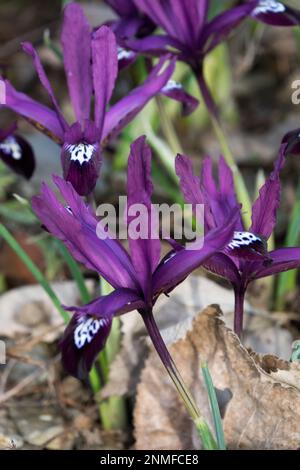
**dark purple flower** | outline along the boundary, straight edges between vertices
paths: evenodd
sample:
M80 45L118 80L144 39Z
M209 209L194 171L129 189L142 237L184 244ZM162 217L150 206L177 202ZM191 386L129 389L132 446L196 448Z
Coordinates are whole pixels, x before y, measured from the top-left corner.
M245 292L250 282L263 277L280 273L300 266L300 247L283 248L268 252L267 247L267 242L273 231L276 221L276 215L280 202L280 194L281 188L279 175L285 160L286 145L282 145L273 171L259 191L259 195L252 207L252 223L249 229L244 227L241 215L235 226L234 237L227 246L204 263L204 267L210 271L225 278L232 284L235 294L235 317L234 328L237 334L241 336L243 325L243 307ZM192 204L203 203L205 207L205 229L208 234L222 224L237 203L232 172L223 158L220 159L218 177L219 185L217 186L212 176L212 161L209 157L204 160L200 179L193 174L192 165L188 158L180 155L176 160L176 170L180 180L181 188L187 202Z
M124 40L122 44L133 51L158 56L170 51L180 60L190 65L198 80L203 97L210 112L217 117L217 110L203 76L203 63L205 56L221 43L245 18L249 16L257 5L258 0L254 0L227 10L210 20L208 18L209 0L133 0L136 6L142 11L159 27L163 30L165 34L151 35L144 38Z
M138 9L146 14L165 34L152 35L142 38L125 39L121 44L135 53L143 53L158 56L170 51L180 60L190 65L198 81L199 87L209 112L218 119L218 111L204 78L203 71L203 62L206 56L210 52L230 35L233 30L247 17L251 17L259 21L276 26L292 26L300 24L300 11L285 5L284 3L272 0L249 0L238 6L225 10L212 19L208 18L210 0L132 0Z
M299 128L285 134L282 140L282 144L286 144L286 154L296 155L300 155L300 128Z
M174 70L174 59L165 67L168 57L162 58L152 70L145 82L107 110L108 105L114 89L118 71L118 52L115 35L107 26L103 26L93 33L81 7L75 3L70 3L65 8L61 39L63 48L64 64L69 92L74 111L76 122L70 126L66 121L54 95L51 85L46 75L37 53L31 43L23 43L23 50L33 58L35 67L41 82L48 93L52 104L52 109L15 90L9 82L5 80L6 88L6 106L26 118L34 125L62 146L62 162L64 178L72 183L79 194L87 195L94 189L101 165L103 147L108 140L119 133L138 113L152 97L156 95L168 82ZM94 98L94 112L91 116L93 96Z
M35 160L33 150L30 144L22 137L16 133L17 125L14 123L11 127L5 130L0 130L0 159L11 169L16 173L21 175L27 179L30 179L35 169Z
M276 26L296 26L300 24L300 10L295 9L288 6L284 3L280 1L272 0L260 0L255 8L252 13L252 17L264 23Z
M156 348L167 368L172 368L171 361L158 333L152 313L153 306L160 294L169 292L197 267L217 251L222 249L231 240L238 213L237 207L228 213L229 217L215 229L210 230L204 242L204 246L198 249L199 241L193 242L195 246L172 252L160 261L160 240L156 236L158 228L153 225L151 198L153 188L151 178L151 152L145 141L145 137L141 137L132 144L128 162L128 209L135 204L142 204L146 208L139 223L147 229L147 237L135 239L129 235L129 254L123 247L119 241L109 236L104 237L100 236L105 230L90 208L78 195L71 184L57 177L54 180L66 202L66 207L61 203L47 185L43 185L41 195L33 199L33 209L47 229L64 243L76 260L82 263L88 268L97 272L110 283L115 290L111 294L101 297L82 307L69 307L65 310L76 312L66 330L61 343L63 362L69 373L82 378L90 369L96 355L103 347L109 333L113 316L123 314L137 309L142 316ZM128 215L128 225L134 220Z

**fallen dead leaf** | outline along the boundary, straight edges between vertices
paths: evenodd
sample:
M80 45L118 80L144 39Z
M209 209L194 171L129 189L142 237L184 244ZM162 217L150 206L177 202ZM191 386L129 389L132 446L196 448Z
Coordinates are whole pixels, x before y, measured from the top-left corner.
M246 349L232 331L226 327L220 309L216 306L210 306L195 318L191 328L183 338L170 346L170 351L185 381L191 389L206 420L212 425L207 396L200 370L200 361L207 361L221 405L226 443L229 449L297 449L300 445L300 364L288 362L271 355L260 356ZM188 416L154 350L150 355L143 371L138 389L134 418L136 443L136 449L194 449L200 446ZM170 337L170 331L166 336Z
M170 297L161 296L155 307L155 317L160 329L164 331L166 341L173 342L183 337L186 331L191 328L193 320L198 312L210 304L215 303L220 305L223 312L226 325L232 327L233 319L234 297L231 289L227 289L202 276L191 276L171 293ZM143 365L142 358L146 358L148 337L141 317L136 311L122 317L122 347L112 366L108 383L101 391L101 398L106 398L113 395L134 395ZM288 330L281 328L281 317L253 308L246 300L245 305L245 330L244 341L247 346L259 353L274 353L286 359L290 358L292 337ZM172 338L167 337L169 331Z

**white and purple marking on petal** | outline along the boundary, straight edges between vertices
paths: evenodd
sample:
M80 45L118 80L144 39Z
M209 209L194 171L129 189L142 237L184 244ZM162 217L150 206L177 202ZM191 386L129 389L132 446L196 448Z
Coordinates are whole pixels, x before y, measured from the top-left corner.
M253 15L255 16L260 14L273 13L283 13L286 9L285 5L275 0L261 0L258 5L253 11Z
M10 136L0 143L0 151L1 151L6 155L10 156L15 160L20 160L22 157L22 151L21 147L13 136Z
M164 92L169 92L175 90L182 90L183 88L183 86L179 83L174 80L170 79L172 80L168 80L167 84L163 87L161 91Z
M262 239L256 235L250 232L234 232L234 235L232 241L227 246L233 250L236 249L243 247L250 247L254 244L258 242L258 243L262 243Z
M86 344L90 344L99 330L110 321L106 319L99 319L92 317L88 318L84 317L79 320L78 326L74 329L74 342L77 349L83 348Z
M91 160L93 156L95 151L95 147L91 144L83 143L78 143L80 144L73 145L69 145L68 144L67 149L70 153L70 160L76 162L78 162L81 166L85 163L87 163Z
M118 61L125 60L131 60L134 56L135 55L134 52L127 50L121 47L118 47Z
M65 208L69 214L73 215L73 212L70 206L65 206Z
M242 258L246 260L252 260L263 259L265 263L269 263L271 260L270 256L268 252L267 242L265 238L255 234L251 232L234 232L233 238L226 248L227 253L233 256Z

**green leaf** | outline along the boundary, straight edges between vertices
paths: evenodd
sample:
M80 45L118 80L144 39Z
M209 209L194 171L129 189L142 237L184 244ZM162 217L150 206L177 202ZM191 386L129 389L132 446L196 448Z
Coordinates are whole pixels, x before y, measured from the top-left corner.
M14 200L8 201L0 204L0 215L7 220L21 224L26 225L32 225L36 222L36 218L29 208L23 205L21 205L19 201Z
M76 283L78 287L80 293L81 299L84 304L90 302L91 298L88 290L86 286L84 277L81 271L79 266L67 249L61 241L55 238L55 245L59 252L62 256L66 263L69 269L73 279Z
M10 246L24 263L29 270L47 294L65 322L67 323L69 319L68 313L62 308L61 303L47 280L39 269L29 257L10 232L6 229L4 225L0 223L0 234L4 239Z
M220 411L215 390L209 370L207 364L203 363L201 366L201 368L205 382L206 387L210 403L214 424L217 440L219 450L226 450L226 447L224 434L221 415L220 416Z
M293 291L296 289L297 281L297 270L294 269L280 274L278 280L276 298L275 305L277 310L283 309L285 302L286 297L288 293ZM295 246L299 243L300 225L300 182L297 189L297 199L292 212L290 221L284 245L286 247L290 247Z

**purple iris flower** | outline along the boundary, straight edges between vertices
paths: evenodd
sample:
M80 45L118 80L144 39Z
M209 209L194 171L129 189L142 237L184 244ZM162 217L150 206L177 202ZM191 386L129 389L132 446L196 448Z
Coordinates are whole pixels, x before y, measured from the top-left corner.
M249 283L257 279L299 267L300 263L300 247L281 248L268 252L267 242L273 231L276 221L276 215L280 202L281 185L279 176L285 160L286 145L282 145L273 171L259 191L259 195L252 207L252 223L249 229L244 227L242 216L238 218L235 228L234 237L226 247L214 255L203 266L210 271L226 279L232 284L235 295L235 313L234 328L236 333L240 336L243 328L243 307L245 293ZM208 234L222 223L229 213L237 204L232 171L223 158L220 158L218 170L218 187L212 176L212 161L209 157L204 160L200 178L193 173L191 161L186 156L178 155L176 161L176 172L180 179L181 188L187 202L194 205L202 202L205 206L205 229Z
M300 24L300 10L287 6L286 4L280 1L274 0L260 0L250 16L262 22L275 26L295 26Z
M37 73L42 84L48 93L52 103L53 110L46 106L15 90L9 82L5 80L6 90L6 106L26 118L40 130L44 132L62 146L61 158L64 178L71 182L80 195L87 195L94 189L100 170L102 158L102 150L107 141L118 134L138 113L152 97L156 95L168 82L173 72L175 64L173 60L165 67L168 57L162 58L156 66L152 69L143 85L139 86L107 110L107 107L113 92L118 71L118 52L115 35L107 26L103 26L92 33L91 29L81 7L75 3L70 3L65 8L61 39L63 48L64 64L69 92L77 122L69 125L66 121L59 106L38 55L31 43L23 43L23 48L25 52L32 56ZM91 117L92 100L94 96L93 117Z
M118 51L118 66L120 70L132 64L137 58L138 54L132 50L120 46L123 40L134 38L142 38L151 34L156 29L157 25L135 5L134 0L127 0L125 3L124 0L105 0L117 14L119 17L116 21L111 21L107 23L114 32L119 42ZM186 92L181 84L170 79L167 84L160 91L161 94L179 102L182 104L182 114L185 116L190 114L195 110L198 105L198 100Z
M268 24L282 26L292 26L300 24L300 11L287 6L284 3L272 0L249 0L238 6L225 10L212 19L208 18L210 0L133 0L136 6L142 11L159 27L163 30L165 34L152 35L142 38L124 40L121 44L137 53L145 53L156 56L171 51L178 59L187 63L192 69L197 79L201 93L208 109L214 117L218 119L218 111L203 75L203 61L208 54L231 34L231 33L245 18L250 17Z
M16 133L17 126L15 123L6 130L0 130L0 159L11 169L16 173L21 175L27 179L30 179L35 169L35 159L33 150L30 144L22 137Z
M161 252L160 239L156 236L158 228L153 225L151 198L153 188L151 178L151 152L145 141L145 137L140 137L132 144L128 161L127 200L128 208L136 204L143 204L144 209L141 224L147 229L147 237L139 238L129 236L129 254L119 241L109 236L99 238L99 234L104 233L104 227L95 216L90 207L84 203L73 188L71 184L55 176L54 180L66 202L67 207L60 203L50 188L44 184L41 195L33 198L33 209L46 228L64 243L76 260L81 262L88 268L97 272L110 283L115 290L111 294L100 297L88 304L81 307L65 307L69 311L76 312L66 329L61 343L63 364L69 373L78 377L84 377L91 367L95 357L104 346L110 331L113 317L135 310L140 312L158 353L169 371L172 367L171 360L161 339L152 314L153 307L160 294L168 293L195 269L217 251L222 249L231 239L239 211L238 206L228 213L229 217L215 229L209 232L200 249L199 240L194 241L194 245L177 252L173 250L161 260L160 256ZM128 223L134 219L128 216Z
M249 16L257 5L258 1L254 0L227 10L210 20L208 18L208 12L210 4L209 0L133 0L136 6L142 11L159 27L163 30L166 34L151 35L145 38L124 40L122 44L126 47L136 52L159 56L170 50L180 60L186 62L192 69L197 79L207 107L212 114L217 118L217 110L212 97L203 76L203 62L206 56L226 38L245 18Z

